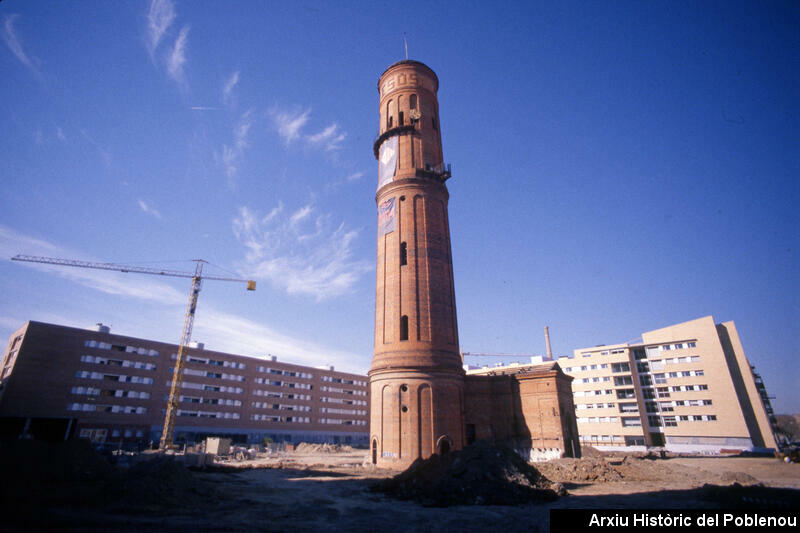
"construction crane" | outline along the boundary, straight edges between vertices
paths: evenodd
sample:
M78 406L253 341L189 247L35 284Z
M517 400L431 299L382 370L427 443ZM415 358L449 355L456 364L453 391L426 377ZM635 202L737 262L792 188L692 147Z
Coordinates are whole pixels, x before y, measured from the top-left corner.
M198 298L203 280L243 282L247 283L247 290L254 291L256 287L256 281L236 278L211 276L202 276L203 265L208 262L201 259L193 260L196 264L194 273L190 272L124 265L113 263L102 263L23 255L17 255L11 260L83 268L168 276L175 277L192 278L192 285L180 343L175 364L160 443L160 449L165 450L171 447L173 443L173 435L178 402L183 378L184 356L191 340L191 336Z

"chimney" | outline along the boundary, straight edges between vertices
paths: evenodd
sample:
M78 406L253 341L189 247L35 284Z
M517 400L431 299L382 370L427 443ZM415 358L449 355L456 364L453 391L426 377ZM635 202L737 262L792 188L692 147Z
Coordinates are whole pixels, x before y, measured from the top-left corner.
M545 325L544 330L546 346L546 350L547 358L551 360L552 360L552 353L549 332L549 327Z

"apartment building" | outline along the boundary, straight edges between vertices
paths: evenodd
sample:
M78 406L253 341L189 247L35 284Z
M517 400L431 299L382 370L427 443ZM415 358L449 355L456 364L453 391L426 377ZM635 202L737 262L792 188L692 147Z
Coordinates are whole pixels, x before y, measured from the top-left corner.
M12 334L0 363L0 431L4 435L27 434L52 440L74 435L99 442L143 445L159 441L178 345L112 334L109 328L100 324L91 330L30 321ZM257 358L206 350L201 343L188 349L175 427L175 442L196 441L207 435L229 436L238 442L262 442L265 438L289 442L324 442L365 444L368 440L369 402L366 376L335 371L333 367L315 368L278 361L276 357Z
M662 447L672 451L717 453L721 450L745 450L777 448L773 430L774 419L763 382L746 358L734 322L715 324L712 316L642 333L642 343L605 345L575 350L572 356L557 359L564 372L574 378L572 388L581 443L604 449Z

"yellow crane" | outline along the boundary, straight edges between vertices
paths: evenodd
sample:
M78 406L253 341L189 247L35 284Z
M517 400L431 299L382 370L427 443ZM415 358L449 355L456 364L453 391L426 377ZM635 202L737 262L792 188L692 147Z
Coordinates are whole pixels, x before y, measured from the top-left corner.
M196 264L194 273L183 271L124 265L113 263L102 263L24 255L17 255L11 260L83 268L157 275L187 278L192 278L192 285L180 343L175 364L160 443L160 449L167 449L172 446L176 412L183 378L184 354L191 340L191 336L198 298L203 280L209 280L243 282L247 283L247 290L253 291L256 287L256 281L236 278L211 276L202 276L203 265L208 262L201 259L193 260Z

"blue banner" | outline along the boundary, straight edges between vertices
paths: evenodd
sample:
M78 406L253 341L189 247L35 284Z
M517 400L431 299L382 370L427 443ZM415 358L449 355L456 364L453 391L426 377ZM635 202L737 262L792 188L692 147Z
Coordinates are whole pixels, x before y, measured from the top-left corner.
M395 231L397 226L396 221L396 209L395 198L389 198L380 204L378 208L378 223L379 237Z

